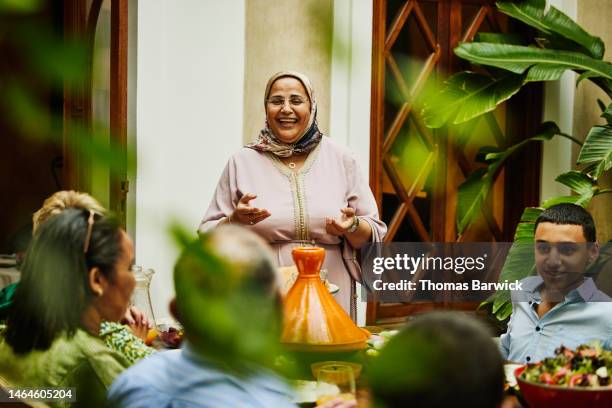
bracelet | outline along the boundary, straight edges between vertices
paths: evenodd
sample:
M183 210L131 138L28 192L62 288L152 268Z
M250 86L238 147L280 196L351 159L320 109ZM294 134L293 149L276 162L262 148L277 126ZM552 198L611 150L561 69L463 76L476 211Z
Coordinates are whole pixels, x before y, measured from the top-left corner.
M356 216L355 215L353 223L349 229L348 228L347 233L352 233L356 231L358 229L359 225L360 222L358 217Z

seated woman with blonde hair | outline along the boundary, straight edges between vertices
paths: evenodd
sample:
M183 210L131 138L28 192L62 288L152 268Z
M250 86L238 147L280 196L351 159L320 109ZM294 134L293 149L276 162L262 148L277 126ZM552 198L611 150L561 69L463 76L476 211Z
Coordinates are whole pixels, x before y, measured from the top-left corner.
M101 321L118 321L123 317L136 282L130 270L133 262L134 252L132 241L113 218L99 215L90 210L67 209L43 223L33 238L22 268L22 279L16 292L7 323L7 328L0 346L0 375L18 387L76 387L76 403L82 406L99 406L103 404L107 388L118 374L131 364L124 356L108 348L99 337Z
M143 313L132 307L127 310L125 315L121 322L115 322L103 321L100 326L100 336L110 348L124 355L129 361L133 363L153 353L154 349L149 347L144 343L149 329L149 323ZM33 214L32 221L32 232L34 236L44 222L70 208L91 210L97 214L104 215L107 211L96 199L89 194L70 190L63 190L55 193L45 200L42 207ZM0 304L0 321L5 319L19 283L15 283L3 289Z

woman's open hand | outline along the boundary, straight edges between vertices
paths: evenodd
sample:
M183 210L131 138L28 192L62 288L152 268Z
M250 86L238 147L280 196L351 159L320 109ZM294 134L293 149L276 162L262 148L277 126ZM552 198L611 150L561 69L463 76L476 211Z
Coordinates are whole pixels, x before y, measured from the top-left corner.
M270 216L271 214L268 210L250 206L249 202L257 197L257 195L250 193L245 193L240 199L235 210L228 218L230 223L240 223L250 225L254 225Z
M327 233L337 236L341 236L348 232L355 220L355 209L349 207L340 209L341 215L336 218L326 217L326 229Z

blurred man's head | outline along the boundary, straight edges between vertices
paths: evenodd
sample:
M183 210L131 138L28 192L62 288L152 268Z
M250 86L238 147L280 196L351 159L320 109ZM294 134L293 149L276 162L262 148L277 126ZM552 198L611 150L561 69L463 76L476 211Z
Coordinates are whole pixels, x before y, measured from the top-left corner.
M551 207L544 211L538 218L535 225L535 259L537 272L542 278L547 289L562 293L566 293L580 284L583 280L587 265L597 259L599 248L596 242L596 233L593 218L584 208L573 204L560 204Z
M451 406L468 406L472 408L489 408L499 406L503 396L503 362L497 347L492 340L486 328L474 319L460 313L433 313L417 318L390 340L373 363L370 372L370 382L376 407L386 407L443 408Z
M267 244L255 234L243 228L232 226L224 226L201 236L185 248L175 266L174 275L176 293L175 312L185 329L186 336L190 344L201 353L213 358L219 358L228 363L244 360L267 364L272 357L269 352L277 347L282 319L282 305L279 290L280 279Z

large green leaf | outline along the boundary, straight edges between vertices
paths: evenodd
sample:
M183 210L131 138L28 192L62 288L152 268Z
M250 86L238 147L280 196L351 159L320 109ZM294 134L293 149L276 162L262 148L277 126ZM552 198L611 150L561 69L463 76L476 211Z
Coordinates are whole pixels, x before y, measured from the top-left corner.
M609 80L612 79L612 64L589 57L577 52L553 50L514 45L487 43L461 43L454 51L460 57L475 63L501 68L519 74L524 74L530 67L535 67L536 72L530 76L528 80L545 80L558 79L563 71L561 68L574 70L592 72L598 76Z
M498 280L499 282L520 280L526 277L534 274L535 270L534 249L533 250L535 221L544 209L541 208L527 207L524 211L515 233L514 242L510 250L503 267ZM511 312L511 308L510 295L509 291L498 291L492 296L493 304L492 311L499 320L504 320Z
M612 99L612 80L607 79L602 77L589 77L589 81L590 81L596 85L604 92L605 92L608 97Z
M498 10L539 30L546 33L551 33L550 29L543 23L544 17L544 9L546 5L546 0L526 0L521 2L509 1L501 1L495 2Z
M598 163L594 171L593 176L597 179L606 171L612 167L612 127L608 125L604 126L594 126L590 131L586 138L577 160L577 164L583 164ZM605 114L610 112L610 105Z
M477 42L496 43L509 44L520 45L524 45L528 44L527 40L521 35L516 33L503 33L483 32L479 32L475 36L473 41Z
M478 160L489 165L485 168L480 168L468 176L465 182L458 187L456 221L458 234L462 234L474 219L477 215L483 203L490 191L496 175L499 170L508 157L528 143L535 141L542 141L549 140L555 135L560 133L558 126L552 122L545 122L542 126L539 134L530 138L524 140L502 151L496 148L486 146L482 147L477 155Z
M595 73L591 71L587 71L582 73L581 73L576 80L576 86L577 86L584 80L590 78L595 78L599 76Z
M473 220L480 209L484 200L488 194L492 184L487 175L488 173L486 168L479 168L468 177L465 182L460 185L458 189L457 202L457 216L456 220L458 233L461 234Z
M504 76L497 78L471 72L461 72L452 76L445 82L446 86L443 91L426 101L423 112L424 119L427 126L433 128L439 128L449 121L454 124L464 123L475 117L495 109L497 105L508 99L521 89L523 82L523 76L506 72Z
M526 78L526 82L545 81L552 81L560 79L563 74L567 69L567 67L563 65L558 65L552 64L548 65L538 64L531 67L528 72ZM591 71L584 72L590 76L597 76L598 74ZM581 80L585 78L583 76Z
M556 34L572 41L580 45L593 57L597 59L602 59L604 54L605 49L603 41L599 37L593 36L587 32L573 20L555 7L551 6L546 14L543 13L546 5L544 0L526 0L521 2L511 1L501 1L497 2L497 6L500 11L529 25L536 28L546 34Z
M603 113L602 111L601 117L603 117L607 122L609 126L612 126L612 104L611 104L606 108L602 109ZM598 98L598 103L601 102Z
M593 195L593 180L586 175L578 171L573 170L565 173L560 174L555 180L569 187L579 195Z
M542 207L545 208L549 208L555 205L563 203L569 203L576 204L578 200L579 202L580 196L576 195L571 195L573 196L565 196L553 197L549 199L548 199L542 203Z

